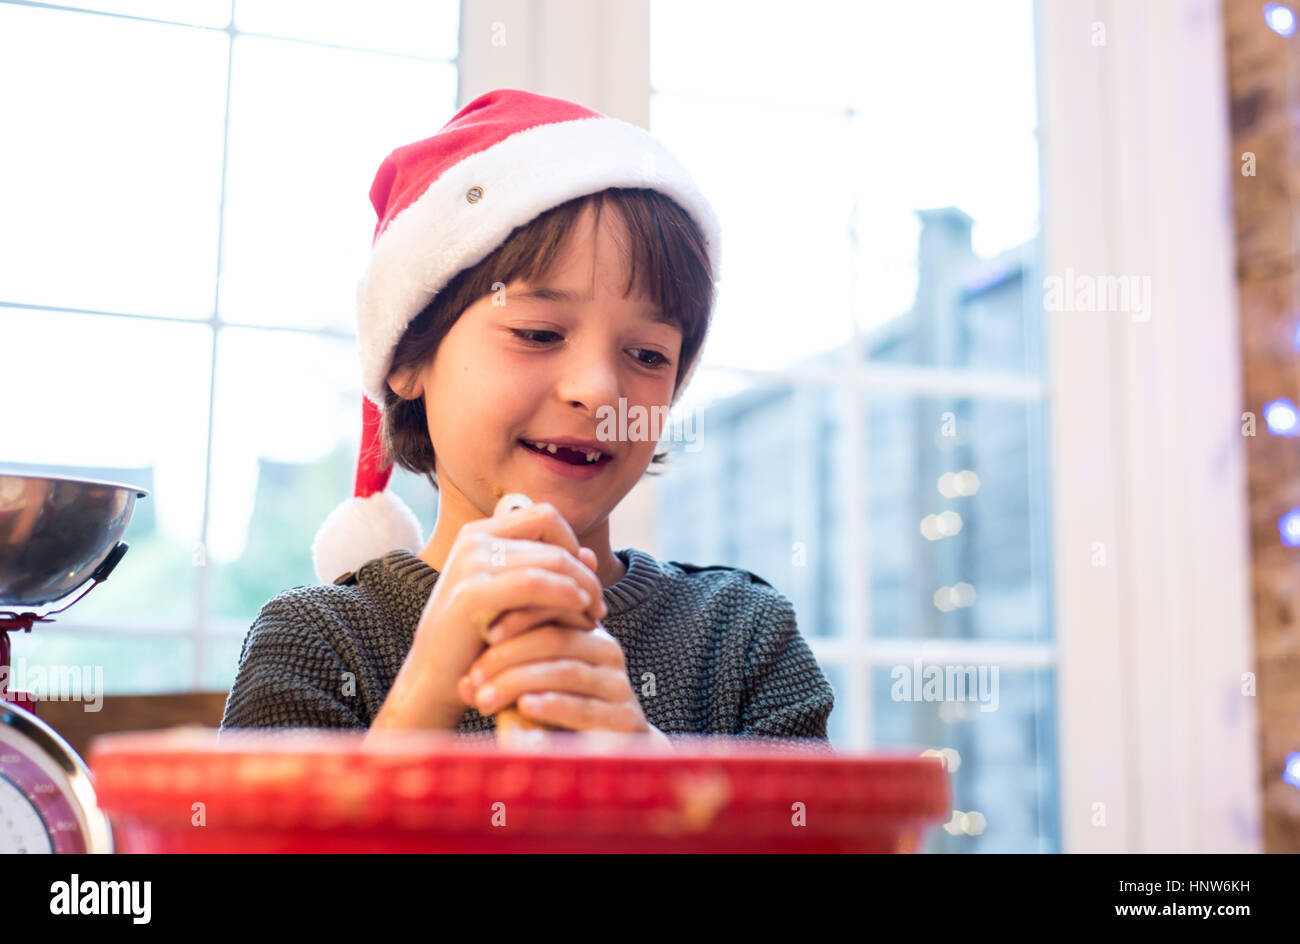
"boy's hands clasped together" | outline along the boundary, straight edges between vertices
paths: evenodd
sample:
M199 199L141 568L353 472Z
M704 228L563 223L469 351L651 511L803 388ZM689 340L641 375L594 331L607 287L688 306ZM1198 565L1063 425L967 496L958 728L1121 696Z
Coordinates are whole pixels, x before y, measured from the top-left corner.
M468 706L487 716L513 704L523 717L560 728L653 734L666 743L666 737L648 724L628 675L622 648L597 622L606 615L594 551L579 546L573 531L553 505L540 503L467 523L460 530L419 621L412 647L372 728L455 728Z

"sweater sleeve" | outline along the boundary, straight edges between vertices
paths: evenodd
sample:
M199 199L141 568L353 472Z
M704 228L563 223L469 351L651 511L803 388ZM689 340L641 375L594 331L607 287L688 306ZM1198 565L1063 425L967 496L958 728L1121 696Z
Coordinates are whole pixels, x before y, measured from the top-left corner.
M341 696L347 676L347 667L314 620L319 617L307 602L281 594L264 605L252 624L242 648L236 678L227 700L220 729L240 727L285 727L364 728L368 727Z
M739 735L767 738L814 739L828 743L827 721L834 704L834 693L797 626L793 605L783 594L773 592L761 613L746 654Z

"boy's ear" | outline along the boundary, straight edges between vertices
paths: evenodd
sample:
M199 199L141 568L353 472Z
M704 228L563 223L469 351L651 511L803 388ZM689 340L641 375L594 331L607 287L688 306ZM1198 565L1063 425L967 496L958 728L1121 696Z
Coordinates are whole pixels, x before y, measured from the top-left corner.
M390 388L397 395L405 399L415 399L423 395L423 388L422 379L416 371L410 367L393 370L390 374L387 381ZM407 389L409 384L411 389Z

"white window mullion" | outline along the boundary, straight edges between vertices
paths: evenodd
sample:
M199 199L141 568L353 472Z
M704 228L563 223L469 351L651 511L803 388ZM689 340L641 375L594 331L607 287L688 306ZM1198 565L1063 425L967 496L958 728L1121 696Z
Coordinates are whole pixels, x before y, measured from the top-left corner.
M232 32L228 37L227 60L227 79L225 91L225 111L223 124L220 196L218 215L217 261L210 326L211 334L210 369L203 502L199 541L201 558L197 583L196 622L194 629L194 654L191 686L194 691L202 690L206 653L206 638L212 618L212 572L208 547L208 532L212 502L213 450L218 368L218 347L221 336L220 291L225 230L225 213L231 118L230 112L235 38Z

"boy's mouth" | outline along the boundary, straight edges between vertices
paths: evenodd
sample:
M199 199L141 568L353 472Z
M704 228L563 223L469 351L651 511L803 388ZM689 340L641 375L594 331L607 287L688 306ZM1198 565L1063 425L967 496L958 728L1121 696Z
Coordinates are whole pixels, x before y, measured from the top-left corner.
M520 444L529 451L572 465L580 467L595 467L607 464L613 459L608 453L600 453L597 459L594 452L562 446L552 444L548 446L532 441L520 439Z

